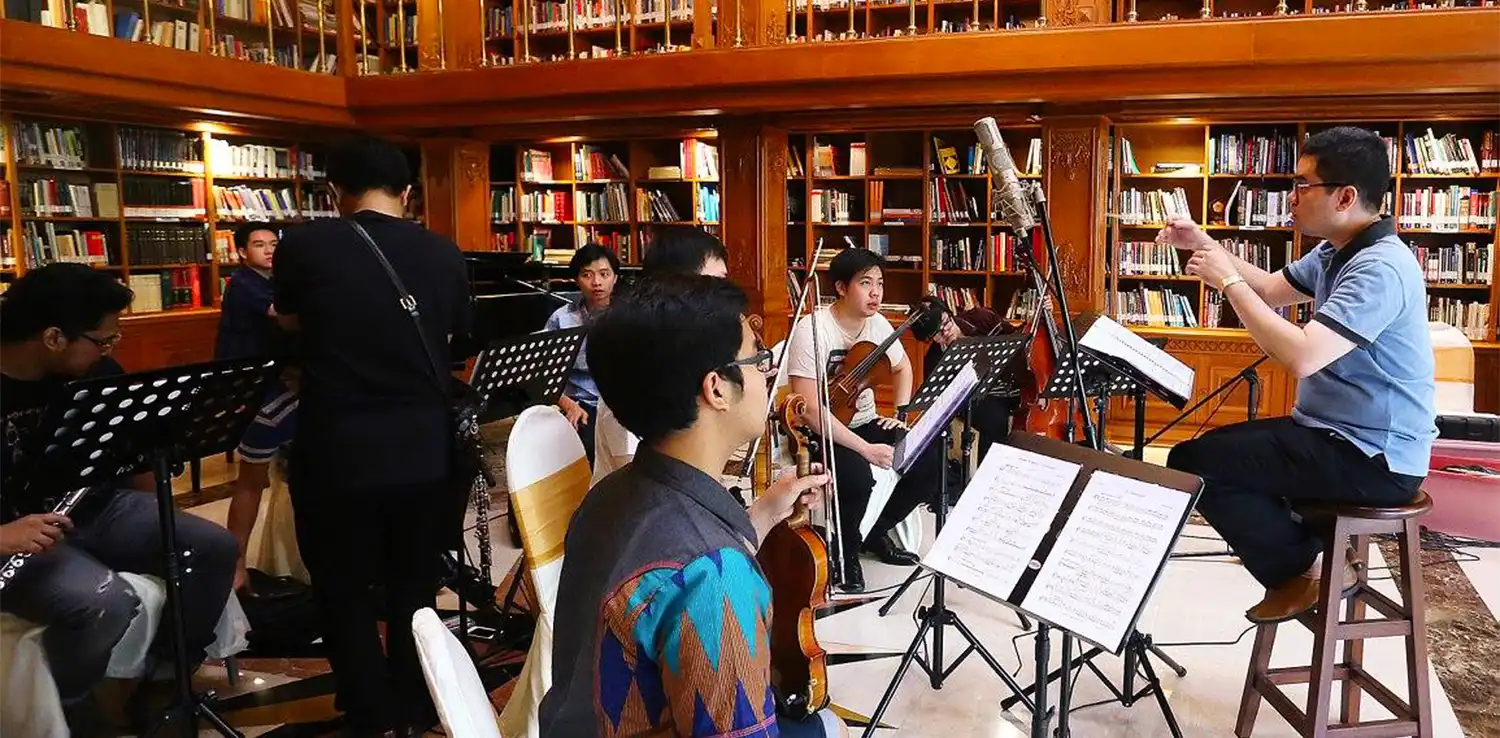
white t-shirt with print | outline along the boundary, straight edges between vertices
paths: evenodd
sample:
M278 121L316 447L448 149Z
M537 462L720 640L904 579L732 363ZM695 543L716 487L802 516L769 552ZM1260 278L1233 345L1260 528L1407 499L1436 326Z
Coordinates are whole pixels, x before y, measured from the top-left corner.
M866 320L858 335L850 336L837 323L826 307L820 307L814 314L814 318L803 317L793 330L788 350L788 376L817 379L816 369L820 361L831 377L839 368L850 347L863 340L878 345L895 331L894 327L884 316L877 313ZM856 411L848 427L855 428L877 418L874 389L866 389L856 400ZM908 359L900 339L892 342L886 353L893 367L899 367ZM817 320L818 346L821 350L821 357L815 357L813 335L810 329L812 318Z

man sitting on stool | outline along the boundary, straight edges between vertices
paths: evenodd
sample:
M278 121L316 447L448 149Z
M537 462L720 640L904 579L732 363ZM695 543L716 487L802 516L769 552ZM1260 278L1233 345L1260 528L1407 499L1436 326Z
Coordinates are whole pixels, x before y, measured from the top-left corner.
M1232 255L1189 220L1176 220L1163 230L1158 240L1195 252L1186 269L1223 294L1259 346L1301 380L1291 417L1259 420L1222 427L1172 449L1167 466L1202 476L1206 486L1197 508L1233 548L1252 575L1269 591L1246 615L1258 623L1286 621L1313 608L1318 600L1320 539L1291 516L1288 500L1321 500L1361 505L1396 506L1412 502L1425 476L1434 437L1434 362L1428 334L1424 275L1411 250L1396 234L1392 218L1380 214L1391 171L1385 140L1362 128L1338 127L1314 135L1303 145L1289 201L1299 230L1326 240L1280 271L1270 274ZM1312 300L1312 318L1304 327L1284 319L1275 309ZM1349 551L1320 552L1345 558ZM1345 560L1347 582L1353 562Z

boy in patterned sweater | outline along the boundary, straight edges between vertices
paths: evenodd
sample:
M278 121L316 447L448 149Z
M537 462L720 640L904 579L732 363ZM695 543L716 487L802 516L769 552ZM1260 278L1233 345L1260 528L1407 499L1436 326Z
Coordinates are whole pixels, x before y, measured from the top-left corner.
M843 725L826 711L799 722L777 717L770 668L770 590L754 555L766 531L789 515L796 500L827 482L827 476L781 477L747 512L718 481L731 454L764 431L771 356L756 340L745 319L746 295L728 280L696 275L647 279L600 317L589 335L588 360L600 390L621 423L642 440L634 461L601 480L589 493L569 525L558 597L552 687L540 705L541 735L558 737L671 735L701 737L843 736Z

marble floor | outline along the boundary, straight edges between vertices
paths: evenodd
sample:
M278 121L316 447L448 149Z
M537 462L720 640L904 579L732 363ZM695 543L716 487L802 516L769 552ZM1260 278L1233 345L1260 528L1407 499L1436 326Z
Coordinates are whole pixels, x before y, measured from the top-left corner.
M1238 563L1226 557L1175 559L1168 566L1141 620L1141 629L1187 671L1182 678L1157 665L1173 711L1188 738L1231 737L1253 634L1242 613L1262 592ZM1500 737L1500 548L1429 552L1424 571L1429 590L1435 735L1439 738ZM999 704L1012 692L977 655L971 655L935 690L924 673L913 667L901 682L876 734L904 738L1020 738L1028 735L1029 714L1019 707L1006 711ZM817 635L836 663L829 671L835 705L860 716L872 714L892 679L900 658L917 631L916 608L933 600L929 581L912 587L884 618L878 614L879 601L847 609L818 621ZM228 716L249 735L310 735L294 726L333 717L326 663L319 659L246 659L237 685L229 686L222 666L205 668L202 681L217 686L237 706ZM946 601L1000 665L1026 687L1033 681L1034 637L1012 612L977 593L949 586ZM1144 738L1170 735L1159 706L1149 697L1127 708L1115 702L1075 710L1071 717L1072 734L1078 738ZM1404 697L1405 666L1398 639L1370 641L1365 656L1370 671ZM204 493L190 511L221 522L228 508L220 484L233 477L233 466L211 459L204 466ZM1273 665L1304 663L1310 653L1311 634L1291 624L1281 629ZM490 521L497 580L510 570L520 553L510 545L503 516ZM1210 528L1192 524L1179 543L1178 551L1220 551L1224 546ZM1075 681L1074 707L1106 699L1110 693L1094 674L1083 669ZM866 560L864 565L870 590L895 586L911 571ZM1272 708L1263 706L1254 736L1261 738L1296 735ZM1394 595L1395 586L1384 567L1386 554L1375 551L1370 566L1378 589ZM1124 669L1122 658L1104 655L1095 662L1118 686ZM949 663L964 643L951 627L945 634L945 661ZM497 706L509 695L509 684L493 691ZM1381 716L1379 704L1365 700L1366 716ZM1052 665L1059 663L1060 645L1054 636ZM495 657L517 665L520 653ZM1147 458L1162 459L1163 448ZM1306 692L1291 689L1294 699Z

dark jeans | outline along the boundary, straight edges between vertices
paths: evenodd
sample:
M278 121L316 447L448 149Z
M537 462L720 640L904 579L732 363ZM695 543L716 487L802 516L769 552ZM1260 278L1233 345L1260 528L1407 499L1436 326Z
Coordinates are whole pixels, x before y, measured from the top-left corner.
M1409 504L1424 479L1390 472L1383 455L1370 457L1335 432L1298 425L1288 417L1251 421L1217 428L1195 440L1180 443L1171 450L1167 466L1203 477L1205 487L1196 509L1221 534L1253 576L1268 589L1275 588L1306 572L1323 547L1317 532L1293 517L1289 501L1312 500L1379 506Z
M859 535L859 524L865 515L875 483L870 462L853 450L834 443L833 449L841 518L841 530L846 560L856 562L862 542ZM896 485L865 541L878 541L921 504L934 500L939 487L943 450L940 436L933 441ZM851 430L866 442L895 445L907 434L904 429L883 429L875 422L870 422Z
M442 545L448 538L443 521L450 519L454 486L445 482L343 491L301 482L295 474L290 483L299 546L310 576L337 689L337 707L346 714L349 724L360 731L381 732L405 723L425 727L436 717L414 645L411 627L414 612L435 605ZM377 625L378 611L372 586L384 584L385 601L379 611L387 616L384 645Z
M121 489L96 514L75 523L75 529L52 549L25 562L0 599L0 609L47 627L42 639L56 686L64 704L86 696L104 676L112 652L139 609L139 596L116 572L121 571L158 576L164 575L159 518L155 494ZM201 662L228 600L238 555L237 542L225 528L193 515L177 511L175 516L178 550L185 554L181 588L187 654L192 665ZM153 653L161 663L171 663L171 627L165 614L153 645Z
M586 411L587 415L586 421L578 426L576 430L583 444L587 460L592 469L595 453L595 425L597 421L597 404L581 402L577 403Z

